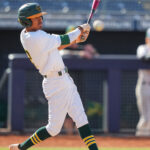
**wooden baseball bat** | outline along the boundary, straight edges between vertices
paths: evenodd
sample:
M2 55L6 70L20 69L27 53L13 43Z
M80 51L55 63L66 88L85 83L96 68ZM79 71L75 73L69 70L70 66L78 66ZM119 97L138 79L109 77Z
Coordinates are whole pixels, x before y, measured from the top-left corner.
M90 23L94 13L98 6L101 0L93 0L93 1L90 13L88 18L87 23L88 25Z

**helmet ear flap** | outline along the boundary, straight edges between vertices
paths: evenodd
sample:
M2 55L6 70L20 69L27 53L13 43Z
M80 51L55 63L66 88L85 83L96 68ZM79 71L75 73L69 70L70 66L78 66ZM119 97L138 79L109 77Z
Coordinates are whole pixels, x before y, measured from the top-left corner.
M32 21L31 20L24 17L19 17L18 21L19 21L21 25L25 27L29 27L32 26Z

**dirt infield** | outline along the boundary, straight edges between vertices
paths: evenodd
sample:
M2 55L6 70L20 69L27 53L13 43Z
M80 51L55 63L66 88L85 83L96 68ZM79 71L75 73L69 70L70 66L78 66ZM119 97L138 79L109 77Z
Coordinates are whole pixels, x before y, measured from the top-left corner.
M95 137L99 147L150 147L150 138L145 138L123 137L107 137L97 136ZM50 138L39 144L38 147L40 146L41 147L85 147L84 143L82 141L79 136L64 136L60 135L62 136L58 136ZM0 147L6 147L11 144L14 143L20 143L27 139L29 136L11 135L0 135Z

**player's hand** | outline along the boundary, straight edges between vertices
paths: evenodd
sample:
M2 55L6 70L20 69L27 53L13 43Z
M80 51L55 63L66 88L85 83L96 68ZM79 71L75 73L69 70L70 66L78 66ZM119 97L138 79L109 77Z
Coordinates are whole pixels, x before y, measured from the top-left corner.
M76 43L78 43L85 42L87 39L89 35L89 32L91 31L84 31L86 32L81 33L79 37L76 39Z
M90 31L91 28L89 24L83 24L79 26L78 27L78 28L81 32L80 36L76 39L76 43L85 42L87 39L89 35Z
M91 27L90 26L89 24L83 24L77 27L81 30L83 30L80 32L87 32L85 31L90 32Z

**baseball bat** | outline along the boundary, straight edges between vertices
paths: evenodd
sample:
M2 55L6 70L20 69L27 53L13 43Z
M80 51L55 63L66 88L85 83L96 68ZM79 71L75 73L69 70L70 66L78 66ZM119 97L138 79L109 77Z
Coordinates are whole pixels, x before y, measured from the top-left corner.
M90 23L94 13L98 6L101 0L93 0L93 1L90 13L88 18L87 23L88 25Z

